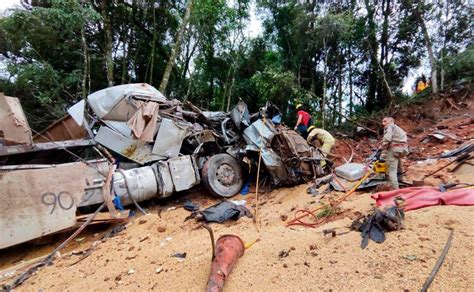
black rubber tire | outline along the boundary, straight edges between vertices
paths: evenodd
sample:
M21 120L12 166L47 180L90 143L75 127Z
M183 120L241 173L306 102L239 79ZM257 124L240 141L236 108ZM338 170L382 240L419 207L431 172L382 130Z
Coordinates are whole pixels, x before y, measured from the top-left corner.
M208 190L214 195L227 198L231 197L238 193L241 189L243 184L242 172L242 168L237 160L231 156L227 154L217 154L208 159L204 165L201 172L202 176L202 181L207 190ZM226 185L222 183L218 180L218 176L217 171L221 166L224 166L233 173L233 177L230 182Z

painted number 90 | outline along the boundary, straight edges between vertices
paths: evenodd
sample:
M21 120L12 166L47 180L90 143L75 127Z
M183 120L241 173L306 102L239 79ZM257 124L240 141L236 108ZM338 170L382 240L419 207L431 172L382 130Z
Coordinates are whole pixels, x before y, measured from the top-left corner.
M74 205L74 199L72 195L68 192L62 191L57 194L50 192L46 193L42 195L42 203L48 206L52 206L50 213L51 214L53 213L57 206L64 210L68 210L72 208Z

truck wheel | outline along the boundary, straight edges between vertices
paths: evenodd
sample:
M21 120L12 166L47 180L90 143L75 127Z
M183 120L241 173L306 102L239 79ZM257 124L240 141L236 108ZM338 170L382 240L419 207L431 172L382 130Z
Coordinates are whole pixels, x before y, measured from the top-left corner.
M223 197L231 197L238 193L242 187L243 182L242 177L242 170L238 161L228 154L217 154L207 160L202 169L202 180L204 185L212 194Z

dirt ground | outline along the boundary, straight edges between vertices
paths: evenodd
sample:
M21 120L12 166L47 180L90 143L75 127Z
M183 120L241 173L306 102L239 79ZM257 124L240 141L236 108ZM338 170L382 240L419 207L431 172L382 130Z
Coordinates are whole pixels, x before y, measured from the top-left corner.
M444 263L431 286L431 290L472 291L474 283L474 206L435 206L407 212L403 230L388 233L385 243L378 244L371 241L366 249L360 249L361 233L353 231L333 237L323 235L323 229L336 228L338 233L349 231L348 227L357 214L369 212L375 205L368 192L357 192L339 206L340 213L330 222L312 229L299 226L286 227L284 223L290 221L298 209L313 209L323 202L344 195L333 191L324 197L307 195L306 190L309 184L289 188L282 188L260 195L257 222L245 217L222 224L211 224L217 238L225 234L237 234L249 247L238 261L226 283L225 291L354 290L419 290L430 273L446 243L450 230L454 230L452 245ZM127 224L127 228L113 237L100 241L108 227L91 227L65 248L51 266L43 267L16 291L97 291L112 290L127 291L150 290L164 291L203 290L207 283L211 262L211 246L208 232L193 219L184 221L190 213L179 206L188 198L204 208L220 201L206 194L204 190L198 190L164 203L152 203L146 206L151 214L145 216L137 215ZM474 125L465 121L473 115L472 99L463 112L442 117L418 130L419 124L410 125L401 119L411 136L410 145L416 155L407 161L406 180L413 180L447 163L451 159L429 159L474 138ZM67 235L60 235L54 242L41 246L23 245L0 252L2 270L45 254L52 250ZM474 166L466 164L452 172L450 167L424 182L430 186L453 181L474 183ZM448 124L448 130L455 132L459 140L421 142L421 137L439 126ZM246 200L248 208L254 211L256 204L255 193L237 195L232 200ZM82 256L77 253L88 248L97 240L96 247L90 256L75 264ZM185 260L170 256L184 251L187 255ZM0 278L0 285L11 282L3 273ZM279 256L282 251L290 251L287 257ZM364 151L370 152L370 145L365 145Z

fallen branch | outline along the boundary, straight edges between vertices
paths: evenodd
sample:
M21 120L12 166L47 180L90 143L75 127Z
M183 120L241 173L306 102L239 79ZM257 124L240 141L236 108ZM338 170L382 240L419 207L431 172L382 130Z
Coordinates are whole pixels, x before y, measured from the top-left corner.
M458 111L460 111L459 107L455 105L454 101L450 98L447 98L446 101L450 106Z
M429 276L423 285L421 292L426 292L434 279L441 266L442 265L449 250L451 245L454 231L452 228L442 253L438 259L434 267Z

